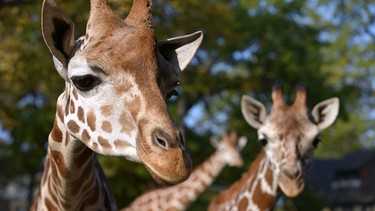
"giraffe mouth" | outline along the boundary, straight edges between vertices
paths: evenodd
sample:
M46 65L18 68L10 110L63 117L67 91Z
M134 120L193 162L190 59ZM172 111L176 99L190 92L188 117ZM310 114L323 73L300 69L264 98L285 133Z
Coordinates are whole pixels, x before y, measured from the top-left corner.
M303 174L292 176L286 172L285 171L281 173L279 177L279 186L283 193L288 197L295 197L303 191L304 187L304 179Z
M164 175L155 170L151 168L147 165L145 165L146 168L149 172L152 177L159 185L166 186L170 186L178 184L184 181L190 176L190 172L183 177L182 178L179 174L177 177L173 177L176 175L172 175L166 174Z
M154 180L155 182L162 186L171 186L177 183L170 181L166 178L163 178L158 175L151 170L151 169L146 166L146 170L147 169Z
M153 178L156 182L162 185L172 185L180 183L186 180L190 176L192 169L192 162L189 153L185 149L184 145L176 145L178 146L170 145L167 149L164 147L151 147L155 145L147 145L147 142L139 142L138 155L142 162Z

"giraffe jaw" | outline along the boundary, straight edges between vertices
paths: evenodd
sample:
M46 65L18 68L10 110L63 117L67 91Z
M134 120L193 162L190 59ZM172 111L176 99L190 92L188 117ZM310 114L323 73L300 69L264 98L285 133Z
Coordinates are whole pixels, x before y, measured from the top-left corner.
M172 185L180 183L186 180L190 176L192 169L192 163L190 155L186 150L184 146L172 146L167 149L155 148L154 147L154 151L146 151L143 149L148 147L146 142L138 142L138 148L137 152L140 159L153 178L156 182L162 185Z
M303 191L304 187L304 179L303 175L302 175L295 177L291 177L286 174L284 173L286 172L282 172L279 177L279 186L283 193L288 197L295 197Z
M138 163L142 163L142 162L137 153L137 152L136 148L132 147L129 147L129 148L125 150L124 155L122 155L125 159L130 161Z
M188 172L184 172L183 170L178 170L174 171L174 174L170 174L170 172L167 173L163 172L163 168L158 170L144 163L143 163L146 168L149 172L152 177L158 184L166 186L175 185L181 183L187 179L190 175L192 170L191 160L190 159L190 163L186 164L188 169L189 169Z
M162 186L170 186L180 183L180 182L173 181L168 178L161 176L163 175L158 175L158 174L154 172L149 168L145 165L146 168L149 172L152 177L156 183ZM183 182L185 180L184 178Z

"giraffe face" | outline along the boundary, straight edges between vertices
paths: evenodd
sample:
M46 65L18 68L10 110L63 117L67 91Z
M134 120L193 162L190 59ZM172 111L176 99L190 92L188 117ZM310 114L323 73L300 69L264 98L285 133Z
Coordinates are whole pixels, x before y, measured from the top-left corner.
M271 114L260 128L258 128L258 138L263 147L270 162L270 170L279 177L279 186L285 195L292 197L297 195L304 189L304 179L303 174L304 170L308 165L311 162L313 151L319 141L320 133L318 127L314 124L305 116L298 116L299 113L293 112L291 108L287 108L288 111L279 112L275 115Z
M193 56L202 39L201 32L164 41L159 45L153 31L148 25L148 21L143 22L149 15L141 16L133 12L124 20L119 19L109 8L105 0L92 1L90 16L87 26L86 35L77 41L73 41L73 32L71 22L55 4L47 4L52 0L46 0L43 10L43 35L48 46L53 55L56 68L60 74L66 81L65 100L62 106L64 111L64 123L70 135L84 143L95 152L106 155L121 156L133 161L140 162L144 164L156 181L161 183L172 184L178 183L186 179L190 174L192 167L191 160L180 132L174 124L169 114L165 101L171 94L180 81L179 75ZM135 12L140 12L143 4L136 0L137 6L133 5ZM56 33L66 35L60 37Z
M238 167L242 167L244 162L242 157L240 153L246 144L248 140L244 137L240 137L237 141L237 135L234 131L230 134L225 133L224 132L223 137L221 142L214 138L210 138L211 144L217 151L221 155L220 157L224 163L225 163L229 166Z
M301 89L297 90L297 98L292 106L286 105L282 99L281 90L275 87L272 94L273 106L270 115L266 116L266 110L263 104L253 98L246 96L243 97L241 106L242 112L247 122L252 126L258 130L258 141L262 144L267 157L270 162L270 169L278 178L278 185L286 196L293 197L299 194L304 189L304 170L309 164L312 158L313 152L320 141L320 132L332 124L335 120L338 114L339 102L337 98L332 98L324 101L315 106L312 111L312 120L308 119L307 110L305 104L306 94L305 89Z

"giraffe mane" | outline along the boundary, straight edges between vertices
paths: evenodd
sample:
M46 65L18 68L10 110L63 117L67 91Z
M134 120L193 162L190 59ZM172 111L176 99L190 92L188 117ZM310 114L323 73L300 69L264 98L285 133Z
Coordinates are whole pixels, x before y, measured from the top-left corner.
M241 179L232 184L228 189L224 191L218 196L214 198L211 202L211 204L216 206L217 207L221 205L221 202L226 202L230 199L234 198L235 195L238 194L243 187L243 184L247 182L248 178L257 170L257 167L260 162L265 156L265 152L263 149L262 151L251 165L249 169L249 170L242 174Z

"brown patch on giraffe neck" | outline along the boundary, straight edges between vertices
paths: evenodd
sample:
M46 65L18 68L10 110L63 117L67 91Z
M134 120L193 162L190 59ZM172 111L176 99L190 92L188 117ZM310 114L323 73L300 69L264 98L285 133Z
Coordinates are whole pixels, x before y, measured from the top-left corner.
M101 125L102 130L108 133L111 133L112 131L112 126L110 122L105 120L102 122L102 127Z
M256 185L255 191L252 197L252 201L261 209L259 210L264 210L271 209L275 204L278 197L278 195L271 195L267 193L265 193L262 189L262 184L260 180L259 182L259 179L256 179L257 184ZM269 166L267 166L266 172L264 176L265 177L260 178L260 179L264 179L271 188L274 181L273 181L275 176L274 175L271 170ZM249 189L254 185L252 184Z
M77 123L72 120L70 120L67 124L68 129L73 133L78 133L80 130L80 128L77 124Z
M65 95L66 97L67 104L65 106L65 115L66 117L69 113L70 98L70 96L68 94Z
M98 144L94 142L92 144L92 148L94 151L98 151L99 149Z
M81 121L83 123L85 123L84 112L83 108L80 106L78 107L77 116L80 122Z
M238 210L246 210L249 205L249 203L248 199L244 197L244 198L241 199L238 205Z
M56 165L59 173L54 175L58 176L56 175L61 175L62 177L67 178L69 175L69 171L66 167L66 165L64 161L64 157L62 153L59 151L54 150L50 149L51 155L54 162L51 162Z
M115 140L114 143L116 149L121 151L122 150L128 148L130 146L131 146L128 142L119 140Z
M65 134L65 145L66 147L69 143L71 138L70 137L69 133L67 131Z
M50 134L50 136L52 140L57 142L60 143L62 142L63 136L62 132L58 126L57 124L57 120L55 120L54 123L54 125L52 130Z
M263 149L262 151L251 165L248 171L243 174L240 180L236 182L229 188L223 192L218 196L212 200L210 205L209 208L210 211L214 211L218 210L218 208L232 200L236 200L243 191L243 187L245 187L247 182L251 179L252 179L251 183L253 183L256 178L261 161L265 158L265 152ZM246 198L243 199L247 201L242 200L238 202L239 204L240 202L242 207L243 206L250 204L249 203ZM246 190L244 191L248 191L250 190ZM252 184L249 186L251 187Z
M95 111L89 111L87 114L87 123L91 130L91 131L95 131L96 129L96 116L94 112Z
M99 144L104 148L107 149L111 149L111 146L108 140L109 139L106 139L101 136L99 136L98 139Z
M106 106L101 106L100 109L102 115L106 117L111 115L112 114L113 106L111 105L104 105Z
M88 143L90 141L91 137L86 129L84 129L81 135L82 139L82 140L84 143Z

